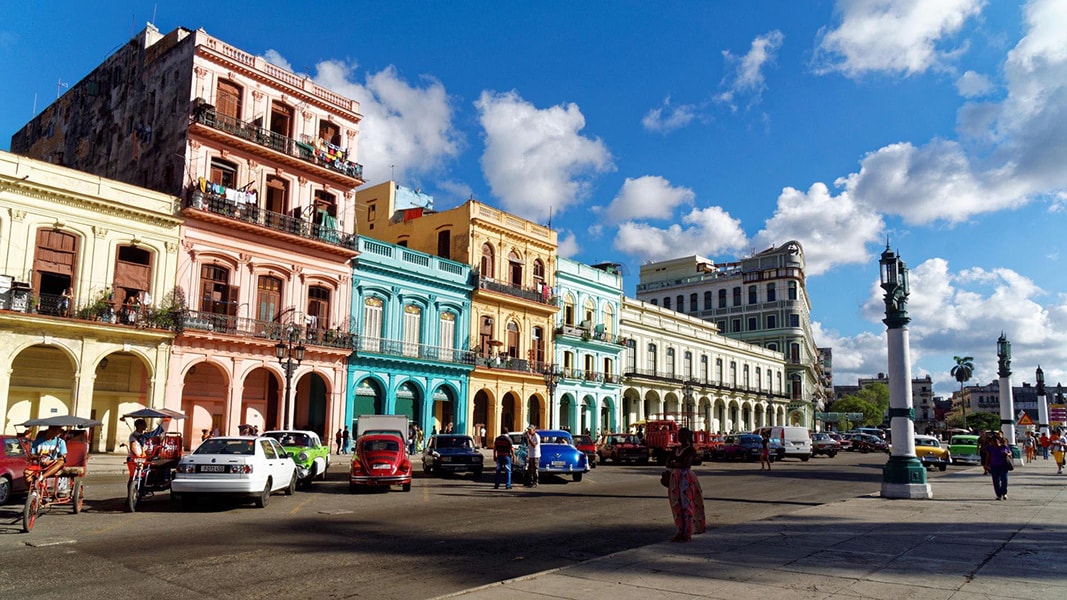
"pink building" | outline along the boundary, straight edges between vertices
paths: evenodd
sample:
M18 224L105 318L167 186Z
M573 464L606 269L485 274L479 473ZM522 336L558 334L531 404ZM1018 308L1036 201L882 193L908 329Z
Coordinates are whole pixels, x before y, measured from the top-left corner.
M204 429L234 434L241 423L268 429L289 426L314 430L325 436L342 426L346 364L351 348L349 322L351 259L356 256L354 189L364 182L356 154L359 121L358 104L198 30L177 29L164 36L150 25L12 137L12 151L177 195L182 199L177 286L184 294L188 310L171 352L165 406L186 412L185 439L195 445ZM276 353L300 359L288 374Z

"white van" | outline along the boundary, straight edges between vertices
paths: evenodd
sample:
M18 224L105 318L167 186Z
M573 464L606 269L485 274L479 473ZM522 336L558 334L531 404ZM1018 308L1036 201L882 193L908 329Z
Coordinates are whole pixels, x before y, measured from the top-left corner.
M806 463L812 456L812 444L810 432L806 427L773 426L756 429L753 433L779 440L785 449L785 457L798 458Z

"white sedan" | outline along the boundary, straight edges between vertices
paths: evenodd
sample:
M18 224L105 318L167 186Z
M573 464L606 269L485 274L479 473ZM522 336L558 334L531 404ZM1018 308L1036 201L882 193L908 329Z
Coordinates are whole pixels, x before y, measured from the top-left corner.
M253 498L257 507L266 507L272 493L281 489L287 496L294 493L297 480L295 463L277 441L269 437L242 437L217 437L206 440L194 451L181 459L171 484L171 492L187 504L194 498L203 495L249 496Z

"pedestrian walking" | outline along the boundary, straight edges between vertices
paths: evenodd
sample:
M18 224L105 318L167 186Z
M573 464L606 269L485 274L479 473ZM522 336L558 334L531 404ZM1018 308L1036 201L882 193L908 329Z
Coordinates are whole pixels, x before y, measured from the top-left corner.
M1039 444L1041 448L1044 460L1048 460L1051 442L1047 432L1042 432L1041 436L1039 440Z
M534 426L530 425L527 430L525 436L525 443L527 450L526 480L525 487L537 487L539 482L538 480L540 460L541 455L540 448L540 438Z
M1033 432L1028 431L1023 441L1024 448L1027 462L1032 462L1036 456L1036 451L1035 449L1036 443Z
M487 439L487 429L483 423L480 427L479 435L482 448L488 448Z
M765 469L769 471L771 468L771 464L769 446L769 436L763 435L761 441L760 460L761 470Z
M342 437L343 433L341 429L338 429L335 435L335 440L337 448L337 454L343 454L343 441Z
M342 454L348 454L351 449L351 435L349 430L346 426L342 431Z
M1014 468L1011 451L1000 432L997 432L991 436L987 445L988 467L993 483L994 491L998 501L1007 499L1008 485L1008 472Z
M494 489L499 489L501 481L501 474L505 476L506 489L511 489L512 459L514 452L514 446L508 434L508 430L507 426L502 426L502 433L494 439L494 459L496 463L496 468L494 480Z
M1067 440L1061 432L1057 435L1054 435L1050 444L1053 456L1057 465L1057 474L1062 474L1065 464L1065 458L1067 458Z
M696 476L690 469L698 454L693 444L693 432L689 429L684 427L679 429L677 434L679 445L669 456L666 466L670 471L668 490L668 497L677 531L671 542L689 542L693 534L703 534L706 527L702 489Z
M977 443L977 448L980 459L980 463L983 469L983 474L989 474L988 456L987 447L991 440L990 434L985 431L981 431Z

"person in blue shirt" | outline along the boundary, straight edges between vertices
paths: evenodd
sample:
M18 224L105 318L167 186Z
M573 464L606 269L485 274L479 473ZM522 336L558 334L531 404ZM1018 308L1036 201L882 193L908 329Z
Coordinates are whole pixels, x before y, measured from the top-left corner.
M39 433L31 444L31 455L37 458L42 469L37 476L42 477L50 477L59 472L64 466L67 453L66 443L61 436L63 430L62 426L51 426ZM33 471L27 469L24 474L28 484L32 482L35 476Z
M171 417L165 417L155 429L148 431L147 421L141 417L134 421L134 431L130 434L127 444L128 453L127 464L131 479L136 468L135 459L142 458L154 458L155 451L158 450L159 445L149 443L155 438L162 436Z

